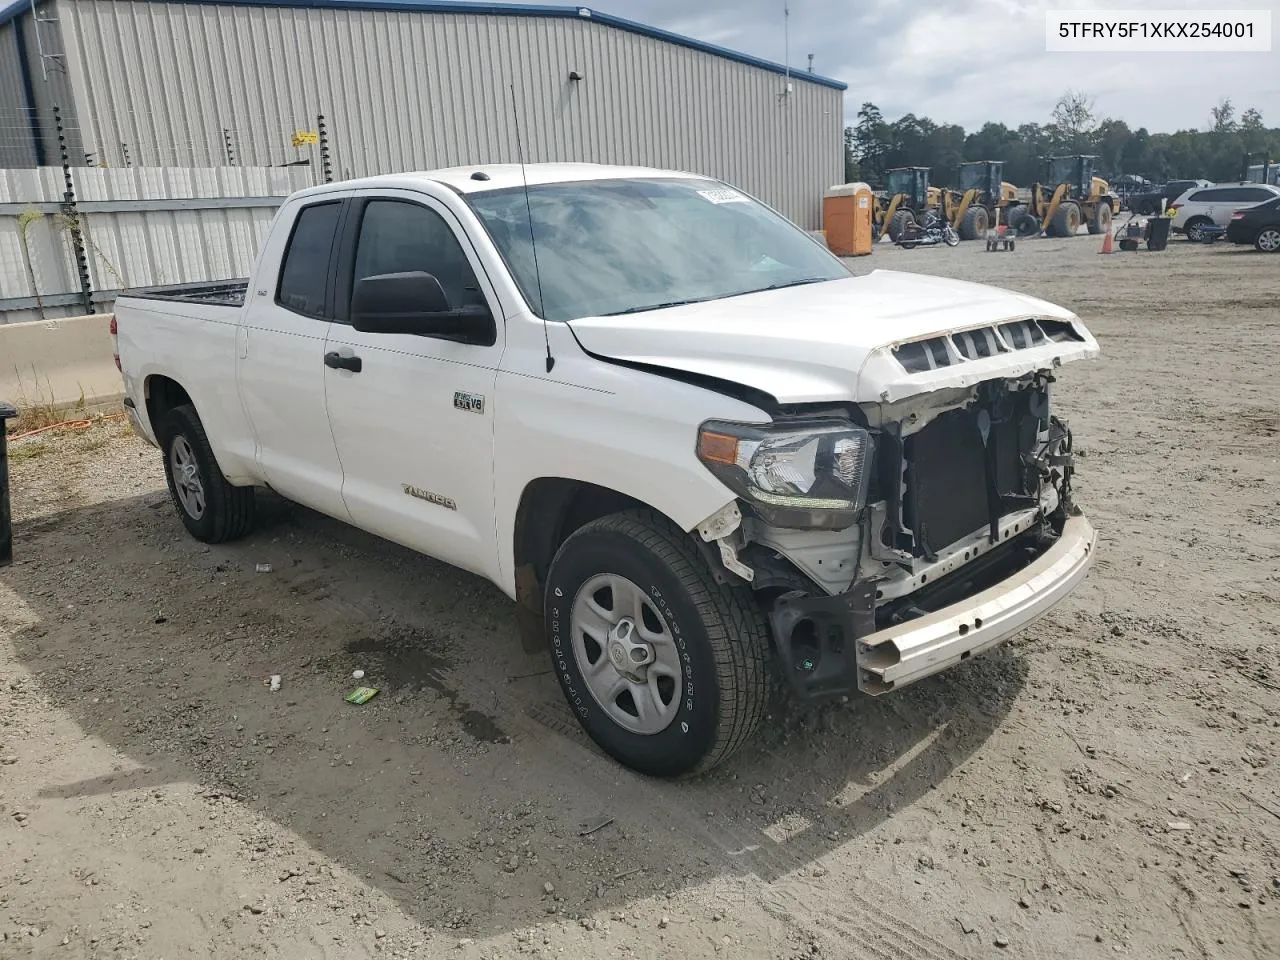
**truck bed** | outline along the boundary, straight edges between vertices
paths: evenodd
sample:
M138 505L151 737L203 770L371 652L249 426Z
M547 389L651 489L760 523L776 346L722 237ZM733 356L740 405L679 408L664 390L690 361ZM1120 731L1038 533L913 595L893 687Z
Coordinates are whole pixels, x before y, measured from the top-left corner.
M131 298L239 307L244 304L248 283L248 279L237 279L224 281L167 285L122 292L120 298Z

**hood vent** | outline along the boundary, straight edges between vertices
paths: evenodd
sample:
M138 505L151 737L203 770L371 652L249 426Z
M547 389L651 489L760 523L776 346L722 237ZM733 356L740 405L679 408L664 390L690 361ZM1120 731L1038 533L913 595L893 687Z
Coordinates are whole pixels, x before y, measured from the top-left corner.
M1070 322L1046 319L1025 319L988 327L984 327L897 345L893 349L893 356L908 373L918 373L949 366L969 360L977 360L1003 353L1045 345L1050 342L1083 342L1084 339Z

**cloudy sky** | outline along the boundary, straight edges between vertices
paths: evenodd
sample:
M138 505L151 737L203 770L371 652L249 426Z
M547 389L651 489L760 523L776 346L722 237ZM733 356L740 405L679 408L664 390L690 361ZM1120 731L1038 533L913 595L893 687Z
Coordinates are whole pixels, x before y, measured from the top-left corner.
M876 102L890 120L908 111L975 129L988 119L1009 124L1047 120L1056 100L1068 88L1083 90L1095 99L1096 113L1156 131L1206 127L1211 106L1229 96L1239 112L1256 105L1268 126L1280 126L1280 43L1273 35L1280 29L1280 0L1034 0L790 0L790 63L803 69L809 52L815 54L815 71L849 83L845 107L851 118L863 101ZM1161 9L1260 9L1272 11L1273 41L1271 53L1082 54L1045 52L1045 13L1047 9ZM594 8L779 62L784 59L783 0L586 0Z

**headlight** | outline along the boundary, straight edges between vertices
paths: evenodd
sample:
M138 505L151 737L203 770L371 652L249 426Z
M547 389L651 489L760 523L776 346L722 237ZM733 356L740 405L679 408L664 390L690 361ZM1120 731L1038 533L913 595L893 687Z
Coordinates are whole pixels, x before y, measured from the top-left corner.
M853 524L865 504L873 454L873 439L867 431L847 421L824 421L762 426L721 422L705 422L700 430L697 453L702 463L731 489L751 503L763 520L776 526L805 529L843 529Z

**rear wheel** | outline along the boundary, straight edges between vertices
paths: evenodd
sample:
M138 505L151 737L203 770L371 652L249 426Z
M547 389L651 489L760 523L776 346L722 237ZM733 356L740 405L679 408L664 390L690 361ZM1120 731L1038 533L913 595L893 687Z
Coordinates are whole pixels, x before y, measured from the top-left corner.
M1199 243L1205 242L1208 238L1205 232L1206 227L1212 226L1212 220L1207 217L1199 216L1191 218L1186 224L1185 229L1186 236L1190 241Z
M1108 202L1100 201L1096 205L1088 226L1090 235L1096 235L1109 232L1113 219L1113 210Z
M1068 201L1061 204L1053 216L1051 222L1052 234L1057 237L1071 237L1075 236L1081 221L1080 209L1074 201Z
M989 217L986 209L981 207L971 207L966 213L961 223L960 230L960 237L964 240L974 240L985 236L989 226Z
M1018 236L1027 237L1037 236L1041 230L1041 223L1038 217L1028 211L1023 214L1017 221L1016 232Z
M1280 253L1280 228L1274 227L1267 227L1261 231L1255 241L1255 246L1259 251L1271 253Z
M255 501L253 487L235 487L227 481L218 465L201 422L193 406L183 405L170 410L161 421L158 432L163 452L166 477L171 497L184 524L193 537L207 543L219 543L241 538L250 532L254 523Z
M890 221L888 232L891 241L896 243L901 235L908 227L916 222L915 217L913 212L908 210L900 210L895 212Z
M1021 205L1002 207L1000 213L1000 222L1004 224L1008 231L1016 231L1020 223L1025 216L1029 215L1029 212Z
M545 605L553 668L574 715L594 741L618 761L648 775L671 776L700 772L724 760L746 740L761 719L766 699L767 628L749 593L718 584L687 536L663 518L646 511L610 515L578 529L559 549L547 579Z

